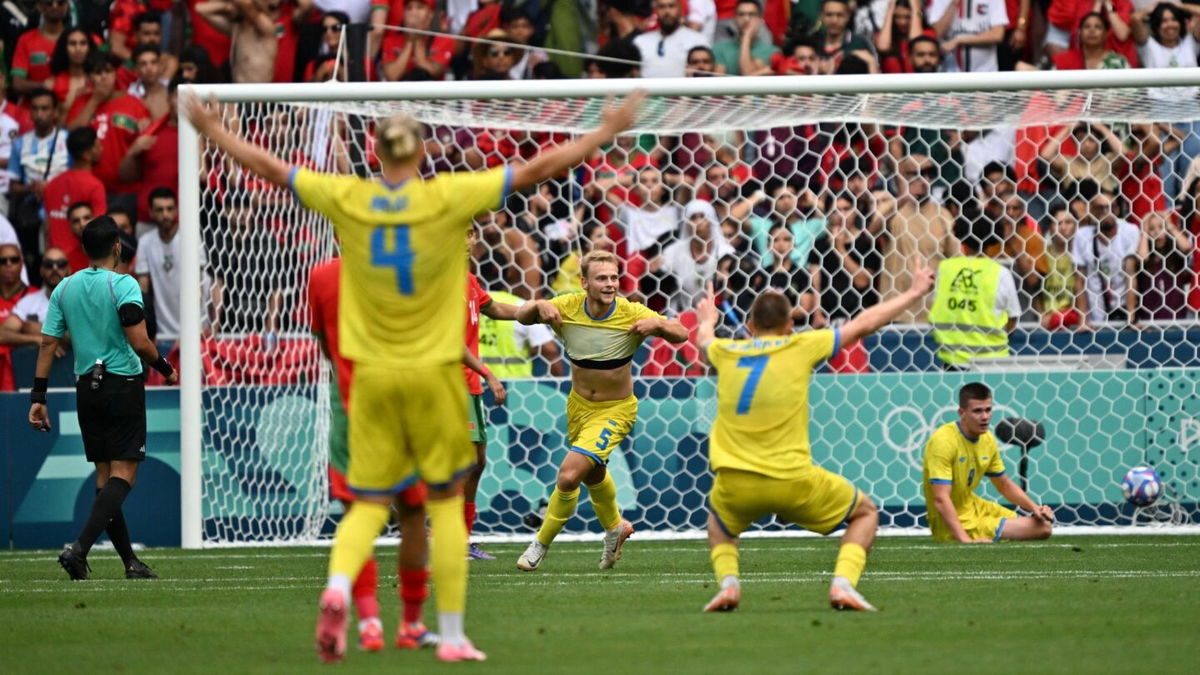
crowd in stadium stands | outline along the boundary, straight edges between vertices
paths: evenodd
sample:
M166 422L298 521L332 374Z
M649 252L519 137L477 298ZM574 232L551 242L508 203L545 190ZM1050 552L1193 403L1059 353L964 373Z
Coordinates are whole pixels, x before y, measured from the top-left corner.
M1197 67L1200 53L1200 4L1130 0L652 0L129 0L11 0L0 5L0 165L0 362L0 390L13 387L9 351L36 336L37 311L22 317L21 299L55 283L64 258L70 273L87 265L78 238L87 217L108 213L118 218L137 257L132 267L155 311L159 340L174 340L179 323L176 87L181 83L322 81L348 78L350 59L341 58L348 24L367 23L365 79L407 81L976 72L1003 70ZM1052 329L1194 317L1200 306L1193 241L1200 230L1200 122L1188 124L1084 124L964 131L851 125L814 125L740 133L624 138L584 170L582 184L551 181L480 221L475 252L481 279L527 298L574 288L580 257L590 248L612 248L626 261L623 290L656 308L686 318L709 281L716 283L732 332L757 289L780 288L794 300L796 323L818 327L850 316L907 286L907 260L918 253L931 263L957 253L955 219L981 214L993 220L998 236L986 253L1009 262L1019 280L1023 317ZM243 255L207 261L212 332L231 325L261 336L264 350L284 327L282 296L300 286L278 272L286 263ZM430 148L435 167L498 165L556 138L489 130L434 130ZM217 229L241 251L278 250L250 217L259 204L237 191ZM1196 101L1196 89L1166 87L1151 94L1161 101ZM946 100L951 112L970 119L969 102ZM902 318L922 323L928 308L917 307Z

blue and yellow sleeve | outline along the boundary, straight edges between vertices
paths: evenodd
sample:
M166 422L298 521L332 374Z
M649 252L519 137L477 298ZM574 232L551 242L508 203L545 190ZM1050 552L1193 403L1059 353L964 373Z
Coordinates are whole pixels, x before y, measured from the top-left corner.
M988 466L985 472L985 476L991 478L996 478L1004 475L1006 470L999 447L992 441L992 456Z
M941 441L936 434L927 443L924 460L928 473L930 484L944 484L949 485L953 483L953 462L955 453L952 447Z
M46 320L42 326L42 333L51 337L60 338L66 333L66 327L64 317L61 308L61 292L68 285L64 283L60 283L54 290L51 295Z
M438 174L437 179L440 190L450 211L459 217L470 218L481 212L502 208L512 187L512 168L506 165L485 171Z

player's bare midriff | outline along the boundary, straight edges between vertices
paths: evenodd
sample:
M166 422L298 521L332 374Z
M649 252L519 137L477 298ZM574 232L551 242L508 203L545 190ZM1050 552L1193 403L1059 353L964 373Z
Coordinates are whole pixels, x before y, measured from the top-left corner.
M577 365L572 365L572 382L573 390L585 399L594 402L601 402L618 400L626 398L633 393L632 364L628 363L618 368L612 369L594 369L584 368Z

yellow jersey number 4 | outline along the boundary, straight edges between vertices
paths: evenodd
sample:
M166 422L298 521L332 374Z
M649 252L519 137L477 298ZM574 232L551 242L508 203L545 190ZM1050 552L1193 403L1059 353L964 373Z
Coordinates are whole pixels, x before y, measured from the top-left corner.
M378 226L371 233L371 262L374 267L389 267L395 269L398 292L402 295L411 295L414 290L411 270L415 256L410 247L410 233L408 225L400 224L392 226ZM392 233L389 247L388 232Z

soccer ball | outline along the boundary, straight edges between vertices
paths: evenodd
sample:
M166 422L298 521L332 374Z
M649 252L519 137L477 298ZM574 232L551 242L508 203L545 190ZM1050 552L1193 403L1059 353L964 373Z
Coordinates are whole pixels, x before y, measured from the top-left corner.
M1153 504L1160 496L1163 490L1162 481L1154 470L1147 466L1136 466L1127 472L1122 482L1122 490L1126 500L1138 507L1144 507Z

